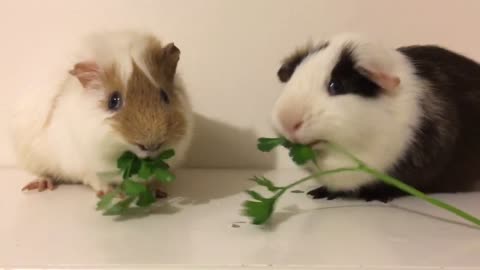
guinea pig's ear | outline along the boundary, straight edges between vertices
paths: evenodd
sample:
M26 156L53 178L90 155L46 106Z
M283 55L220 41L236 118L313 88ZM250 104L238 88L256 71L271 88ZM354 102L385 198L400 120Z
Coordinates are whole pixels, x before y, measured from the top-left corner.
M279 79L282 83L284 83L288 82L295 71L297 67L309 54L311 49L311 45L307 45L306 47L299 49L298 49L291 55L284 60L282 65L278 71L277 70L277 75Z
M100 88L102 84L101 81L101 68L96 62L92 61L84 61L75 64L73 69L68 72L77 78L84 88L89 89L96 89Z
M358 52L355 67L359 73L366 77L386 91L387 94L393 94L401 82L399 77L395 74L394 67L396 64L395 59L389 50L383 47L369 44L357 48Z
M387 95L388 94L393 94L400 83L400 81L399 77L395 75L377 68L361 66L357 66L357 70L363 75L378 85L383 89L386 90Z
M177 67L180 57L180 50L173 44L175 43L168 43L162 50L162 69L165 76L167 80L173 80L176 72Z

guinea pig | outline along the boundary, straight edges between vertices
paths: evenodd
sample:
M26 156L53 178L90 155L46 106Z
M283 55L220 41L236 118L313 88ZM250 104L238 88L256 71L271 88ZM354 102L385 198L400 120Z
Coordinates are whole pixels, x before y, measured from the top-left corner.
M272 116L275 130L294 142L310 144L320 153L317 163L320 168L326 170L355 165L349 158L325 146L325 142L331 142L341 146L372 167L390 175L426 193L452 193L473 191L478 187L480 176L480 65L467 57L436 45L419 45L390 48L377 40L371 39L361 34L343 33L321 42L299 49L285 59L277 74L279 79L284 85L284 89L274 106ZM376 200L386 202L407 194L364 173L348 172L326 176L317 180L323 185L307 193L314 198Z
M180 56L180 50L172 43L164 45L153 34L134 32L107 32L92 34L86 38L85 45L81 47L81 56L69 71L65 69L65 76L59 87L54 87L33 93L29 93L18 103L13 120L13 130L14 147L20 166L39 178L23 188L27 190L40 190L53 189L58 182L81 183L89 186L100 195L111 190L112 186L121 182L121 176L104 179L100 173L115 171L118 157L126 151L130 151L141 157L154 157L164 150L173 148L177 155L168 163L174 167L181 162L191 141L193 122L191 105L183 84L176 71Z

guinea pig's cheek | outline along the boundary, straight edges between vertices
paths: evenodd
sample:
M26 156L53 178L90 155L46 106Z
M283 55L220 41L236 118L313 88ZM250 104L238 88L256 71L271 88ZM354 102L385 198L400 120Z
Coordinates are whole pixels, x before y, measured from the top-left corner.
M314 141L321 140L328 140L329 138L329 134L328 125L319 117L315 118L311 118L306 122L304 126L298 133L299 139L303 143L310 143Z
M135 153L139 150L137 146L129 142L126 138L121 135L119 135L120 137L121 144L124 151L130 151Z
M280 135L284 135L284 130L283 132L282 125L280 123L280 118L279 120L278 113L275 111L274 111L271 116L272 125L275 133Z
M188 125L187 117L183 111L178 110L171 113L165 118L166 123L167 123L163 130L159 139L161 139L163 145L172 144L176 144L182 141L182 140L187 133L188 129L187 123Z

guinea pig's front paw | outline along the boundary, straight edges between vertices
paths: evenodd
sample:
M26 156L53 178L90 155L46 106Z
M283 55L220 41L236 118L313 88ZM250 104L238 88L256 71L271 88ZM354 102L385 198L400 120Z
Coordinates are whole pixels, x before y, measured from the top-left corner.
M86 184L89 185L96 193L97 197L102 197L106 194L114 190L114 186L111 184L103 183L99 181L86 181L85 185Z
M164 191L160 188L157 187L155 190L155 197L158 199L162 199L168 197L168 193Z
M112 185L107 185L103 186L99 187L101 188L96 187L98 188L92 186L92 187L96 192L96 196L100 198L104 196L108 193L109 193L114 190L114 186ZM123 195L124 194L119 194L119 197L122 197Z
M381 183L376 184L368 185L361 188L355 193L355 198L367 201L367 202L374 201L379 201L385 203L387 203L399 197L405 196L407 194L394 187Z
M350 197L350 195L348 192L338 191L339 192L330 191L327 187L323 186L316 189L312 190L306 194L310 196L314 199L322 199L326 198L328 200L332 200L337 198L341 198Z
M391 201L396 197L395 195L388 192L377 192L367 189L363 190L361 190L357 193L355 197L361 200L363 200L367 202L373 201L377 201L385 203L387 203Z
M53 190L55 189L57 185L53 179L46 177L41 177L29 183L21 189L24 191L37 190L38 192L42 192L46 190Z
M323 186L319 188L313 190L307 193L309 195L314 199L321 199L326 198L327 200L331 200L339 198L350 200L363 200L367 202L374 201L379 201L385 203L387 203L400 196L402 196L402 193L395 189L388 187L380 185L380 186L375 185L373 186L368 186L360 188L358 191L331 191L327 188Z
M153 181L149 183L149 187L154 193L156 198L158 199L162 199L168 197L168 193L164 191L160 184L159 185L159 181L153 180Z

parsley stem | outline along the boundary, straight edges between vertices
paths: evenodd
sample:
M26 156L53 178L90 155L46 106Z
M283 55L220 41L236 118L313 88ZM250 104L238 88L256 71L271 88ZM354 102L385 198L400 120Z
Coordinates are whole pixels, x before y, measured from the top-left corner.
M426 194L406 184L399 180L368 167L363 165L358 169L373 176L381 180L386 183L391 185L403 191L426 201L434 205L444 209L469 221L475 224L480 226L480 220L472 215L461 210L453 206L442 201L426 195Z
M287 190L297 185L307 181L313 178L324 176L329 174L333 174L342 172L353 171L357 171L360 169L357 167L344 167L346 168L341 168L330 170L322 171L303 178L289 185L282 188L274 197L274 198L278 198L279 197Z
M468 213L453 206L442 201L429 196L422 192L410 186L395 178L388 175L382 173L368 166L363 162L352 154L341 147L332 143L328 145L336 151L341 153L345 155L357 163L359 167L358 167L357 171L362 171L373 176L378 179L403 191L409 194L426 201L434 205L444 209L473 223L480 226L480 219L479 219Z
M302 178L291 184L283 187L275 187L269 180L270 186L261 183L273 192L277 191L273 197L261 201L252 206L258 206L257 204L263 202L268 202L270 203L267 215L264 210L260 212L251 211L251 216L255 218L259 218L267 220L273 212L273 208L277 199L285 193L289 189L293 187L309 180L330 174L334 174L344 172L354 172L365 173L371 176L376 180L381 181L402 191L425 201L433 205L448 211L476 225L480 226L480 219L468 213L438 199L433 198L400 180L386 174L380 171L370 167L364 162L342 147L331 142L327 142L326 146L339 153L347 157L356 164L351 167L345 167L323 171L317 163L317 153L311 148L306 150L305 146L312 147L309 145L294 144L282 137L283 138L260 138L258 146L259 150L266 152L270 151L277 146L281 145L290 150L289 154L293 161L298 165L302 165L307 161L313 162L317 172L306 177ZM260 217L255 215L259 213L263 215ZM311 150L314 152L312 156ZM259 196L251 196L255 198Z

